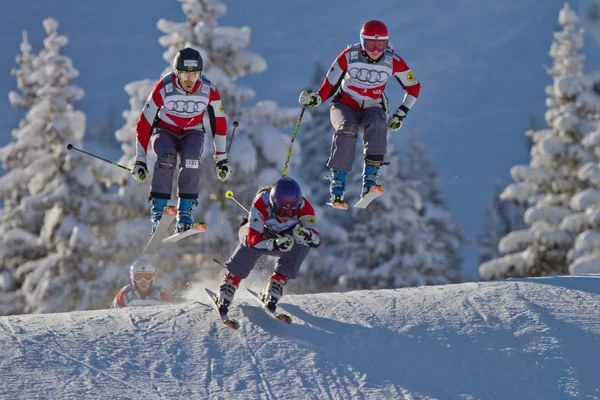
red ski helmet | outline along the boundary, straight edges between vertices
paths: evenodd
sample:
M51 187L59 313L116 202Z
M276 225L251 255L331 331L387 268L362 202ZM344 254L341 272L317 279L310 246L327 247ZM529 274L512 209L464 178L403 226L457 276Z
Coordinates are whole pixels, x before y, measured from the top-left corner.
M387 26L382 22L378 20L370 20L365 23L362 28L360 34L361 44L365 39L378 40L389 40L389 35Z

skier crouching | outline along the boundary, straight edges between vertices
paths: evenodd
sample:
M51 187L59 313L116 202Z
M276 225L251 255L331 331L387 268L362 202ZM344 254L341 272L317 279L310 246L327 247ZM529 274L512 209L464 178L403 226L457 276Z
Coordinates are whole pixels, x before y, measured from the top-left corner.
M226 315L241 280L247 278L261 256L270 255L279 257L274 272L270 277L266 286L260 294L262 301L274 313L277 303L283 294L283 288L289 279L295 279L301 266L311 247L319 247L320 238L317 230L313 207L307 199L303 197L301 189L296 181L288 177L283 177L273 185L259 189L251 207L247 222L241 226L239 231L240 243L226 264L228 272L224 277L215 301L221 315Z

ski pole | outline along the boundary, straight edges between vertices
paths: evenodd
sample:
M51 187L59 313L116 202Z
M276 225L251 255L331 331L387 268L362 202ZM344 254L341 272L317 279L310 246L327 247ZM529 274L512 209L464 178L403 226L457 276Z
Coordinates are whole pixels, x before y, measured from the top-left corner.
M235 199L232 191L228 191L225 193L225 197L229 199L231 199L241 207L245 212L249 214L249 211L236 199Z
M282 176L285 177L287 174L288 164L290 160L292 148L296 135L299 129L300 124L305 110L306 109L306 105L304 105L301 112L293 132L287 154Z
M226 154L229 154L229 152L234 136L236 128L239 126L239 122L237 121L233 121L232 126L233 124L233 129L231 137L229 144L227 148Z
M128 171L132 170L131 169L115 162L106 159L73 146L72 144L68 144L67 147L68 150L75 150L80 152L98 159Z

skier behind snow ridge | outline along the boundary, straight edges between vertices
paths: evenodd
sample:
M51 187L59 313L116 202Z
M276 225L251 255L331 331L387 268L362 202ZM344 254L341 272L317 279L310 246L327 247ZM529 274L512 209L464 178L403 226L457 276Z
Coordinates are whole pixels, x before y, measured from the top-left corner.
M330 192L332 205L343 204L346 185L347 172L351 170L355 152L358 132L363 131L364 157L362 198L377 182L380 168L387 150L387 130L398 131L405 117L418 98L421 86L403 59L394 52L389 44L389 36L387 27L382 21L372 20L364 24L360 33L360 42L350 46L340 53L329 70L321 87L315 92L308 90L302 91L299 97L299 103L308 107L318 106L323 101L333 96L330 107L330 119L335 131L332 141L331 153L326 165L332 170ZM384 93L387 81L393 75L406 92L401 105L395 110L392 118L386 124L386 107Z
M162 290L158 287L153 285L156 271L155 267L151 261L145 258L140 258L133 263L130 267L130 275L131 283L120 289L113 302L110 308L118 308L142 306L151 306L161 304L172 301L171 297L168 292Z
M248 219L243 222L239 231L239 244L226 264L228 272L224 277L215 301L222 315L226 315L241 280L247 277L261 256L270 255L279 256L274 273L270 276L267 285L260 295L264 303L271 311L275 311L277 302L283 294L283 287L289 279L295 279L301 266L311 247L318 247L321 241L317 230L313 207L307 199L303 197L301 189L296 181L288 177L283 177L273 185L259 189L251 207Z
M152 147L158 158L155 164L150 192L152 232L154 232L171 196L172 185L178 153L180 157L178 177L178 212L176 226L176 232L188 230L193 226L192 211L197 202L200 183L200 158L203 150L205 130L202 120L207 110L214 141L214 159L216 164L217 178L222 182L227 180L231 172L226 152L226 119L218 89L202 74L203 62L199 52L191 48L181 49L175 56L173 63L174 72L166 74L158 81L144 106L137 124L136 161L130 173L142 182L148 174L146 158L149 142L153 139Z

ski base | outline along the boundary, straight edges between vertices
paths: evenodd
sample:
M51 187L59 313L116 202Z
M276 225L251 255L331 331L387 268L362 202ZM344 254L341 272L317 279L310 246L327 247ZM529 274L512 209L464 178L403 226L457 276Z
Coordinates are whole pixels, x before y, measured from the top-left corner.
M292 318L288 315L287 314L275 311L275 312L271 311L263 302L260 297L257 293L250 289L246 289L252 296L254 298L258 301L264 310L275 318L287 324L291 324L292 320Z
M361 197L361 199L353 206L356 208L365 208L375 199L383 194L385 190L383 186L377 185L376 186L372 186L367 194Z
M176 242L184 238L200 233L205 232L208 228L207 223L195 222L192 227L192 228L182 232L175 233L175 234L164 239L163 240L164 243L171 243Z
M213 305L223 324L234 330L238 330L240 326L238 322L235 320L230 319L227 315L228 314L221 314L218 307L217 308L217 303L215 302L216 294L210 290L206 288L205 289L205 290L207 294L210 298L211 302Z
M163 238L167 233L172 223L175 219L177 214L177 208L173 206L167 206L164 210L161 218L155 231L152 235L143 253L145 255L151 255L155 254L163 240Z

